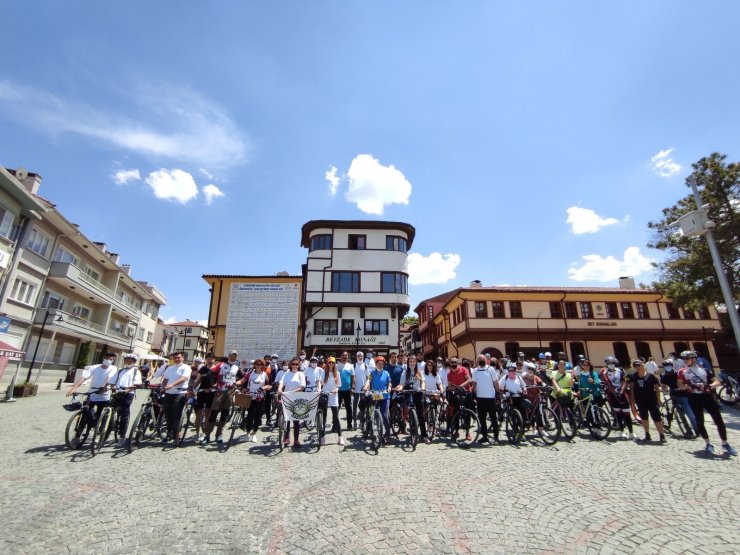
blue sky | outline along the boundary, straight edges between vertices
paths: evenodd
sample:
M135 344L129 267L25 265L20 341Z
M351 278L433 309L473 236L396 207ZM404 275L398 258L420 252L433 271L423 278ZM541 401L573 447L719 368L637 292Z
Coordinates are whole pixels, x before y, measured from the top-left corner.
M209 299L203 273L255 274L298 273L307 253L300 246L300 226L311 218L406 220L418 229L410 260L412 303L480 278L484 284L615 285L619 274L650 282L649 261L661 255L646 248L648 221L689 191L683 183L692 162L717 150L736 162L740 148L738 4L730 2L548 2L344 2L138 1L118 2L3 2L4 39L0 59L0 165L23 166L45 177L40 192L94 240L103 241L133 267L134 277L155 283L169 298L163 317L205 319Z

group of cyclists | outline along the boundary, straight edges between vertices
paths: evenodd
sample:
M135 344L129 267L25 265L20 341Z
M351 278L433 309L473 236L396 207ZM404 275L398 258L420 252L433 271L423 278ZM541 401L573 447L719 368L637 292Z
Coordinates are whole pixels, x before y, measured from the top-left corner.
M500 360L488 354L477 355L474 361L453 357L424 360L423 354L374 356L372 351L343 352L337 357L309 357L304 350L291 360L280 360L276 353L253 361L239 361L236 349L218 361L211 352L187 365L181 352L170 355L174 363L161 366L148 381L136 365L136 355L123 355L124 365L120 370L113 364L116 354L107 353L102 363L91 368L67 393L74 396L89 379L88 401L90 420L113 401L119 413L116 425L119 448L131 440L128 431L130 408L137 388L156 388L161 394L161 409L166 427L162 440L180 442L183 409L191 403L194 415L192 441L205 446L213 440L222 446L224 428L233 416L235 394L249 397L245 420L239 422L249 442L256 442L261 426L273 426L283 392L314 392L320 396L320 445L326 444L326 421L330 409L333 419L328 434L336 433L338 445L345 445L342 430L367 432L370 398L382 417L382 442L390 443L392 432L415 434L426 444L441 436L463 443L499 444L502 427L510 441L521 435L529 422L546 441L570 424L575 430L574 405L589 407L582 415L586 427L604 425L619 431L623 439L635 439L634 421L644 430L637 442L651 443L650 419L657 431L659 443L665 443L664 410L666 396L690 421L684 435L703 437L707 454L715 451L704 423L704 412L712 417L725 454L736 455L736 451L728 442L726 429L715 393L722 383L705 360L690 350L671 356L662 362L662 372L655 361L633 360L629 369L620 368L615 356L607 356L600 371L583 355L572 366L563 353L542 353L528 361L522 353ZM281 419L281 447L300 448L300 422ZM344 427L340 414L344 410Z

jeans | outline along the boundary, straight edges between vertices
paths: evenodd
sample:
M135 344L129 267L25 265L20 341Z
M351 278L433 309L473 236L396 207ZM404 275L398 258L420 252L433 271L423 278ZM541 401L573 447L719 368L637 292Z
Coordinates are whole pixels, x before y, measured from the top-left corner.
M344 406L346 413L347 426L353 426L353 415L352 406L353 402L352 397L352 392L349 390L339 390L338 394L339 398L339 407Z
M116 399L119 416L119 425L118 434L119 438L125 438L127 433L130 416L130 408L134 398L134 393L130 392L122 395L118 395Z
M689 396L674 396L672 399L675 404L680 405L684 413L690 421L692 427L696 432L697 428L697 421L694 413L689 403Z
M252 399L249 408L247 409L246 424L246 431L249 432L256 433L258 430L264 406L265 406L267 397L261 400Z

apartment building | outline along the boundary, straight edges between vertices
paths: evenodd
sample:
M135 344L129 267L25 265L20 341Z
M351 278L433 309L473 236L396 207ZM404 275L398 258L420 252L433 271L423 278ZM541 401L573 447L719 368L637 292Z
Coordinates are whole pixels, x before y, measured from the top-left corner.
M109 251L105 244L93 242L81 232L78 226L65 218L54 205L36 194L41 180L39 176L28 177L23 173L24 181L0 180L2 192L7 195L22 186L42 209L19 237L14 254L15 259L4 276L0 311L12 319L9 338L26 351L25 370L33 365L34 374L39 371L70 377L77 366L98 361L107 350L120 353L132 351L140 356L150 353L158 314L166 298L154 285L134 280L129 266L120 265L120 255ZM16 172L6 171L11 177Z
M717 358L711 339L714 331L721 329L715 306L709 306L697 311L677 307L657 291L637 288L632 278L621 278L619 288L579 287L541 287L483 286L479 281L421 302L416 308L422 342L422 350L426 356L453 356L473 358L476 353L489 353L497 357L524 352L529 358L543 351L564 352L572 361L579 355L587 355L594 364L602 363L605 356L612 354L625 366L631 359L654 357L659 362L670 353L690 349L696 350L716 364Z
M196 356L203 358L208 351L208 342L209 336L207 327L195 321L185 320L185 321L170 323L165 326L171 331L164 333L166 349L165 350L166 354L173 353L178 351L183 353L186 361L192 362Z

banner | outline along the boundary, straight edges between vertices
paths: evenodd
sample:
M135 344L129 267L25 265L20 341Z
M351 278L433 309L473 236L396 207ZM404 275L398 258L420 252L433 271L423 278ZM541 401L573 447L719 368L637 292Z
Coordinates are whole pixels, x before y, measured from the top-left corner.
M315 419L320 394L317 392L284 392L282 395L282 402L286 420L311 421Z

